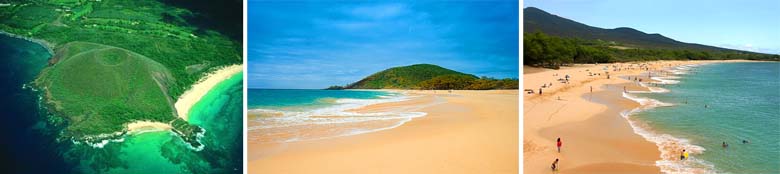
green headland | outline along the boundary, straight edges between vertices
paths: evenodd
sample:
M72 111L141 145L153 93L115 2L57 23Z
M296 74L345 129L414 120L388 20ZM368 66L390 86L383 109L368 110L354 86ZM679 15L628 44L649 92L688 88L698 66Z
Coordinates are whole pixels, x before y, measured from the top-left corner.
M444 68L436 65L428 64L417 64L406 66L389 68L371 75L363 79L351 84L343 86L332 86L327 89L427 89L446 90L450 89L457 90L478 90L501 89L518 89L518 79L507 78L503 79L498 79L487 77L478 77L474 75L460 72Z
M41 72L34 84L41 92L48 108L55 115L49 121L54 124L66 125L60 137L80 142L95 143L124 136L127 132L126 125L136 121L150 121L170 124L175 132L194 148L201 145L195 138L203 129L179 118L174 107L175 100L208 73L219 68L242 63L241 41L231 39L224 33L192 24L190 20L198 17L199 13L154 0L136 0L132 1L116 0L89 1L84 0L50 0L46 1L16 1L4 2L0 9L0 31L40 43L52 50L53 54L48 67Z

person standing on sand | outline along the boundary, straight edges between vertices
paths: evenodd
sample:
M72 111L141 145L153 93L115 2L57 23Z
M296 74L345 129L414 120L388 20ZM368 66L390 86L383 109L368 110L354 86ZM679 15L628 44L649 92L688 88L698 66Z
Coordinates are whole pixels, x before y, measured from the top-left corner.
M557 138L557 145L558 153L560 153L561 147L562 146L562 142L560 138Z
M594 92L593 91L593 89L591 85L590 87L590 93Z
M539 95L542 95L543 91L542 93L542 88L540 88L539 91Z
M558 165L559 159L556 158L554 162L553 162L551 167L552 171L554 171L558 170Z

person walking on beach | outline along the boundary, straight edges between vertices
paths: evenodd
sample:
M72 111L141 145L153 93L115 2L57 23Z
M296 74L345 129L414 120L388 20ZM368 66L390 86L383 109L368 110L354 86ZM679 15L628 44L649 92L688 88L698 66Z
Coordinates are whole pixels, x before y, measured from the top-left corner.
M539 88L539 95L542 95L542 88Z
M562 146L562 142L560 138L557 138L557 145L558 153L560 153L561 147Z
M558 165L559 159L556 158L554 162L552 163L551 167L552 171L554 171L558 170Z
M591 85L590 87L590 93L594 92L593 91L593 89Z

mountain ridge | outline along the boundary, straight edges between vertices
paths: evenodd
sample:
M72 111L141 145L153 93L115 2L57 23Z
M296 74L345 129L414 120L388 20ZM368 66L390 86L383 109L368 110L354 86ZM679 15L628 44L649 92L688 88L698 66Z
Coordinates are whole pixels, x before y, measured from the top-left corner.
M550 13L535 7L527 7L523 9L524 15L524 32L532 33L533 32L541 32L550 35L567 38L574 38L590 40L603 40L631 47L654 49L690 49L700 51L735 51L749 53L755 53L750 51L732 49L693 43L682 42L665 36L659 33L648 33L629 27L619 27L612 29L608 29L592 26ZM764 53L756 53L759 54L766 54Z

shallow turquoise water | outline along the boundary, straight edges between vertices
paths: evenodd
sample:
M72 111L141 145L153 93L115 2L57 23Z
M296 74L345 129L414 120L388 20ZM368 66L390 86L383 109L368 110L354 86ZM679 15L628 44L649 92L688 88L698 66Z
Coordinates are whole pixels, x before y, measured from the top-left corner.
M380 91L344 90L280 89L248 89L248 141L255 143L272 143L317 140L368 133L395 128L415 118L425 116L426 113L414 111L409 108L398 108L390 110L367 112L356 112L352 110L374 104L404 101L410 97L399 93Z
M295 110L295 108L313 108L322 107L330 105L334 105L336 100L341 99L377 99L381 96L389 96L397 94L380 91L366 91L344 90L327 90L305 89L248 89L247 105L249 109L255 109L259 108L268 109L291 109Z
M657 132L689 140L691 144L703 147L707 150L694 156L714 166L715 172L740 173L780 173L780 63L772 63L724 63L704 65L696 69L695 73L680 75L679 84L664 87L671 91L667 93L656 93L640 95L675 105L670 107L659 107L638 113L634 116L641 121L647 123ZM721 145L724 141L731 146L722 149ZM741 140L749 140L750 144L742 144Z

